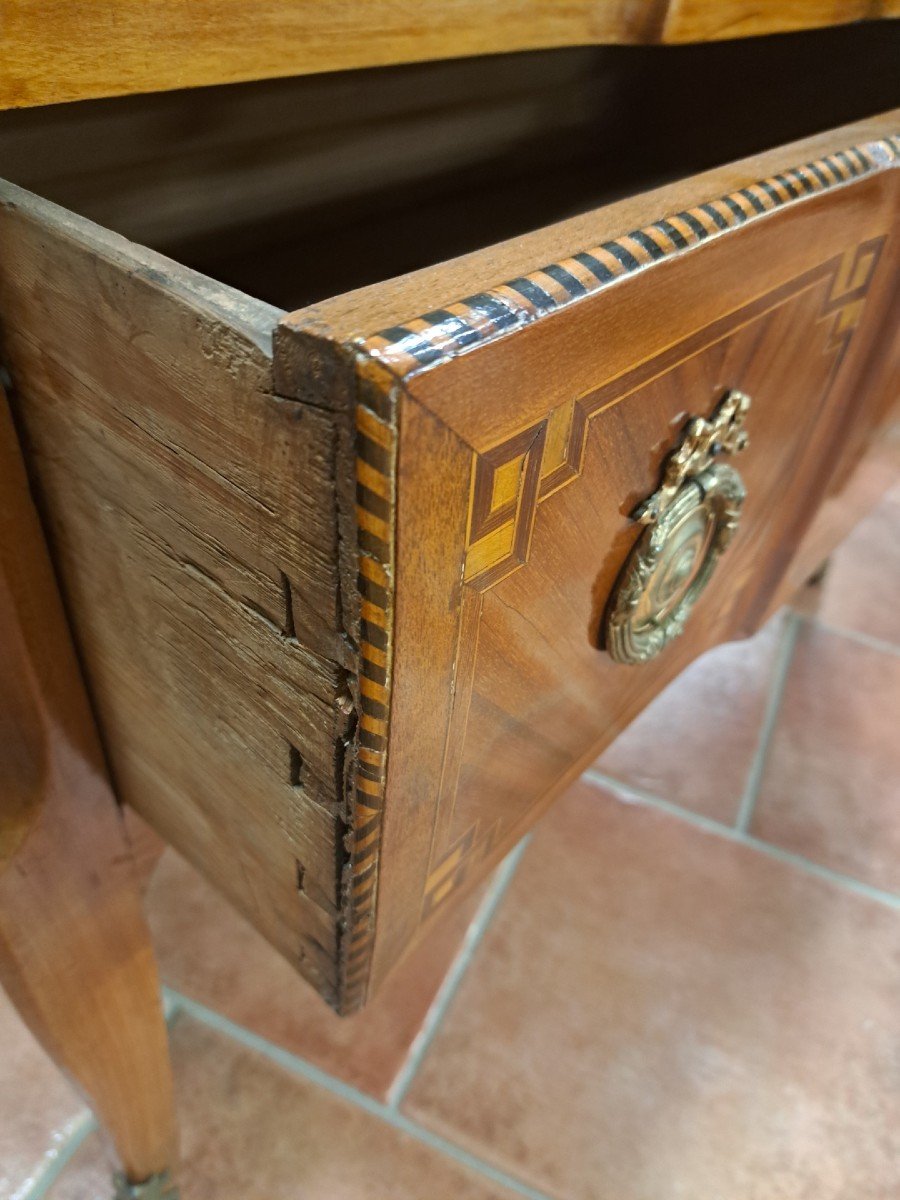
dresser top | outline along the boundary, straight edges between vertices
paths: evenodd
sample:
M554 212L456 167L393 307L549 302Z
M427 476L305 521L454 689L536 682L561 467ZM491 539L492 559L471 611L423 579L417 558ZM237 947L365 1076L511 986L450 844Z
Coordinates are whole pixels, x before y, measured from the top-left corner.
M502 52L601 44L672 44L730 39L838 25L870 18L900 16L900 0L658 0L452 0L284 0L99 0L61 6L56 0L19 0L5 7L0 45L0 108L26 107L74 100Z

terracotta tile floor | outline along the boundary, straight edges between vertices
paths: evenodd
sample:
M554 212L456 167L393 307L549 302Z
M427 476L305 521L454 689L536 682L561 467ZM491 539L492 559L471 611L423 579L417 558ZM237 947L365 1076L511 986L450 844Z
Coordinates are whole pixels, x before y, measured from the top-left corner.
M520 1196L561 1200L892 1200L900 1190L900 494L895 492L836 555L823 586L749 642L720 648L685 673L564 798L484 893L401 971L364 1021L339 1023L188 866L167 850L150 884L147 904L172 1007L172 1039L182 1125L183 1200L480 1200ZM0 1008L0 1196L10 1200L101 1200L108 1195L109 1153L76 1096L40 1053L8 1006Z

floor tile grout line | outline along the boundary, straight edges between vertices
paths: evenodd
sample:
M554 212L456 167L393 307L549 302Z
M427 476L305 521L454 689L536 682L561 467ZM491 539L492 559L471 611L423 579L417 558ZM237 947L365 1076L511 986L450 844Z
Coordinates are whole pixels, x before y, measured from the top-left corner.
M384 1104L213 1011L167 986L162 989L165 1020L168 1025L182 1012L261 1053L284 1068L303 1077L485 1177L531 1200L553 1199L407 1117L398 1110L404 1100L516 872L530 837L525 837L502 862L467 932L459 951L424 1020ZM748 847L877 903L900 910L900 896L838 872L748 833L798 636L803 624L892 656L900 656L900 646L860 631L833 626L816 615L788 610L787 625L778 652L759 741L734 828L592 769L584 773L584 779L612 791L620 801L653 807L709 833ZM45 1160L32 1177L11 1194L10 1200L43 1200L88 1136L99 1128L90 1110L74 1119L49 1161Z
M435 1150L462 1166L528 1200L555 1200L549 1194L539 1191L439 1134L419 1124L393 1108L330 1074L306 1060L268 1041L260 1035L239 1025L215 1011L171 989L166 990L173 995L181 1012L234 1041L262 1055L288 1072L301 1077L316 1086L379 1119L394 1129Z
M628 804L643 804L683 820L705 831L725 837L731 840L739 840L737 831L734 827L716 819L683 807L634 785L626 783L593 768L589 768L581 777L588 783L611 792L618 801Z
M178 1014L180 1005L180 996L165 985L161 986L161 998L164 1020L167 1027L171 1025Z
M591 769L583 774L584 781L609 791L621 802L642 805L655 809L711 834L755 850L767 856L797 868L805 873L822 879L842 889L894 910L900 911L900 894L889 892L837 871L717 820L681 807L674 803Z
M390 1108L399 1110L443 1020L499 907L517 869L530 838L526 837L509 853L497 869L486 894L467 930L461 946L431 1005L419 1031L410 1047L405 1060L388 1090L387 1103Z
M755 849L776 860L796 867L804 872L871 901L900 912L900 895L879 888L815 862L800 855L750 834L742 834L737 840L751 848Z
M782 703L801 625L801 616L790 609L785 616L785 625L777 649L766 706L761 724L756 748L748 773L735 822L735 828L744 835L748 832L761 787L765 768Z
M798 614L803 621L822 631L894 657L900 656L900 645L865 633L861 631L843 628L832 625L822 620L814 614Z
M25 1183L11 1194L10 1200L43 1200L49 1190L59 1179L65 1168L88 1136L98 1128L97 1122L91 1111L84 1111L72 1121L68 1129L51 1156L45 1158L41 1165Z

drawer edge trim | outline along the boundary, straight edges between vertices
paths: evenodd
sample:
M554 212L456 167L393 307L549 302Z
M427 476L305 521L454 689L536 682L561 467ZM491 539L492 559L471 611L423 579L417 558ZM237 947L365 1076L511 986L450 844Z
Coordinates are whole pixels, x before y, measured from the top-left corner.
M401 378L410 378L513 333L535 321L588 298L657 263L668 260L750 222L897 165L900 160L900 133L849 147L776 174L709 201L663 217L653 223L488 289L356 340L359 349L384 365Z

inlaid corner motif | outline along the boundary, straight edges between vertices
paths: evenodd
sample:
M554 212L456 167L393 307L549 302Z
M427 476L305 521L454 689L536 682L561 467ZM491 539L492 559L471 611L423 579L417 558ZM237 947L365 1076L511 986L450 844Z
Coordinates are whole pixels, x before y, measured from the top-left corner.
M846 251L745 307L714 330L706 330L636 367L594 393L559 406L540 421L487 450L472 455L465 565L459 616L456 687L446 724L443 776L440 785L431 863L423 897L422 920L459 888L508 833L494 820L454 831L453 812L470 696L475 676L479 625L485 593L528 562L532 534L543 503L580 478L591 419L625 399L648 381L728 334L740 323L760 317L809 288L828 281L819 319L829 327L824 351L833 357L828 379L833 379L862 315L863 307L885 239L880 237Z
M867 294L883 248L884 237L870 241L843 255L839 260L830 285L828 297L822 311L822 321L831 322L831 330L828 349L838 351L838 362L842 358L848 347L851 338L861 319Z
M548 417L483 453L473 453L469 527L464 577L466 583L482 591L490 588L527 562L531 536L540 504L580 476L590 421L611 403L619 401L646 381L647 370L633 372L629 388L624 392L620 381L583 399L573 400L553 410ZM861 318L864 302L885 239L881 238L863 244L826 263L765 301L770 307L802 289L826 275L832 278L820 319L832 323L827 350L837 352L840 361ZM654 359L654 370L659 371L659 361Z

